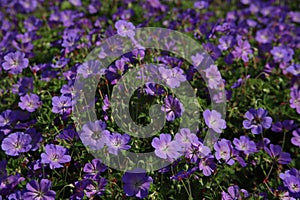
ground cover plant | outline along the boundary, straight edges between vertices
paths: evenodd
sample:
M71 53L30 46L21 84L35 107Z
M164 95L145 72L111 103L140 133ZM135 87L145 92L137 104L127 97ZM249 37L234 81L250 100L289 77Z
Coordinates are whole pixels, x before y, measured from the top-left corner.
M291 200L300 199L300 62L300 8L297 1L258 0L199 1L164 0L126 0L122 1L110 0L0 0L0 146L0 199L189 199L274 199Z

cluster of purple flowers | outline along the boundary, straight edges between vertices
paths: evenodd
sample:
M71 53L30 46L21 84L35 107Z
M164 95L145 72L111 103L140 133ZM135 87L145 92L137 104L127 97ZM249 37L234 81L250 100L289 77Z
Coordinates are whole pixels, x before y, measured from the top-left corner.
M288 3L271 0L241 0L233 6L220 6L218 2L206 0L189 1L129 0L109 2L72 0L45 1L41 0L0 1L0 77L0 142L1 146L0 177L0 199L98 199L123 199L127 196L141 198L162 199L177 199L183 185L190 199L273 199L295 200L300 198L300 177L299 166L300 130L299 126L300 102L300 66L299 61L300 33L300 12L296 11L297 1ZM108 153L118 156L122 150L136 151L144 141L121 133L110 113L111 106L110 101L111 90L131 68L140 68L154 60L158 65L149 67L167 84L163 86L147 79L141 91L156 103L160 103L167 122L160 135L148 140L147 145L154 148L154 152L157 157L171 161L171 165L149 175L141 168L126 171L123 175L107 166L99 159L93 159L87 150L105 149ZM192 63L188 63L170 53L145 48L139 42L135 31L139 28L156 26L187 33L203 44L203 48L215 62L206 66L206 55L198 52L191 56ZM96 102L86 102L101 107L100 120L75 125L71 115L76 95L73 86L77 76L84 79L99 78L99 97ZM196 87L203 112L199 119L198 130L191 130L187 127L174 131L185 111L179 96L170 92L181 87L185 81ZM213 107L209 109L208 105L213 99L217 103L224 101L223 93L216 93L210 101L204 98L210 91L224 89L229 112L226 118ZM117 58L104 70L100 70L101 62L108 55L118 55L125 49L121 39L130 39L134 49ZM88 51L104 43L105 39L115 35L121 36L97 52L98 60L83 61ZM210 149L203 138L213 131L222 137ZM181 50L175 37L167 41L159 41L167 48ZM249 171L256 176L246 183L237 176L239 172ZM197 185L200 196L194 197L190 183ZM203 89L198 70L203 73L207 88ZM164 195L164 185L169 186L169 191ZM160 38L159 32L148 37ZM81 131L75 132L79 126Z

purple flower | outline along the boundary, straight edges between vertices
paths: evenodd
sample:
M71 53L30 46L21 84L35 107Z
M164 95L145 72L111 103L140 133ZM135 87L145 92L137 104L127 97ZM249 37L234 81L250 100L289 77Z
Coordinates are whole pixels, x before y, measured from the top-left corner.
M285 63L286 63L293 59L292 58L294 54L294 52L291 48L287 47L279 46L275 46L277 47L273 47L273 48L270 52L273 56L274 61L278 63L282 62Z
M246 112L244 117L247 118L247 119L243 121L243 124L244 128L249 129L251 129L251 132L254 134L258 134L262 133L263 129L263 128L267 129L271 127L272 122L272 118L268 116L268 111L264 110L263 108L259 108L256 110L252 108L250 110Z
M72 99L70 97L66 96L59 96L61 97L56 96L52 98L52 112L54 113L58 113L62 115L66 114L70 114L72 109L71 107L72 105Z
M289 195L292 197L299 198L300 196L300 175L299 171L295 168L293 168L291 169L284 172L286 173L280 173L279 177L282 179L285 187L289 191Z
M165 92L164 88L160 85L155 83L149 82L148 81L145 85L146 89L145 87L145 92L149 95L153 96L158 95L164 94Z
M122 77L123 73L128 69L128 65L125 63L129 62L129 59L122 57L122 58L116 61L114 65L109 66L107 70L106 71L106 77L113 85L117 84L118 80Z
M197 68L202 62L204 58L204 55L202 53L198 53L194 56L191 56L191 58L193 66Z
M275 160L280 164L289 164L291 162L291 158L289 153L283 152L282 153L282 149L281 146L277 145L270 144L269 147L270 148L265 148L265 150L269 155L269 156Z
M214 157L211 155L208 156L204 158L200 159L199 164L199 170L202 171L205 176L209 176L213 173L216 168L216 163L214 161Z
M50 190L51 186L51 182L47 179L43 179L40 181L40 185L36 180L31 180L30 182L26 184L26 191L24 194L23 198L26 199L45 200L55 200L56 193L52 190Z
M26 179L22 177L21 176L21 175L17 173L16 175L11 175L7 177L1 182L0 183L0 195L5 195L3 196L10 194L16 186L20 183Z
M295 145L296 146L300 147L300 128L298 128L298 129L293 131L292 133L294 137L291 138L291 143Z
M176 159L180 157L180 153L178 152L182 149L178 149L179 144L175 141L171 141L171 135L169 134L160 134L159 138L157 137L155 137L152 141L151 145L155 148L155 153L158 157L171 160Z
M183 105L181 103L178 99L173 97L172 95L167 95L169 96L164 99L164 105L160 109L166 113L166 117L167 121L174 121L176 117L181 117L184 111Z
M230 141L225 139L221 139L221 140L214 144L215 154L216 159L219 160L223 159L228 165L233 165L235 161L232 159L233 155L233 148Z
M240 87L244 82L245 84L246 79L249 79L250 77L250 75L248 75L243 79L244 78L240 78L230 87L232 88L236 88Z
M219 49L223 51L225 51L230 48L232 47L234 40L233 41L233 36L229 36L231 35L227 36L223 36L219 39L219 43L220 43L218 46Z
M5 56L4 57L5 62L2 65L3 69L10 72L10 73L14 74L18 74L22 72L23 70L24 69L28 67L29 61L26 57L25 59L25 54L21 52L17 52L13 53L14 52L10 53Z
M77 72L83 76L85 78L94 77L96 75L103 75L104 73L104 69L102 69L100 70L101 65L99 61L97 60L88 60L90 61L85 62L81 65L78 68Z
M13 191L15 192L11 194L6 198L9 200L23 200L24 198L23 197L23 193L25 192L18 190L17 191Z
M104 194L107 183L108 183L106 179L104 178L100 178L95 181L91 181L90 184L87 185L85 189L85 193L88 198L91 198L96 196L100 196Z
M182 147L182 151L184 152L191 146L192 142L197 141L198 141L198 137L195 135L197 134L191 133L190 129L186 128L182 128L177 134L176 132L175 138L175 142L176 140L181 147Z
M248 56L249 54L250 56L253 52L251 48L251 46L247 40L243 40L241 36L238 36L237 39L237 46L235 46L234 51L233 49L232 53L235 59L239 59L241 58L244 62L248 62L249 61Z
M63 130L57 137L58 138L71 142L75 140L79 139L79 135L78 134L75 130L75 129L70 126L69 127Z
M180 83L186 81L186 76L185 78L184 72L181 68L175 67L176 68L168 69L163 67L159 67L159 72L161 75L161 76L169 87L174 88L176 88L180 86Z
M212 128L215 132L220 133L223 131L221 130L226 128L226 123L224 119L222 119L222 117L220 113L214 110L211 111L207 109L203 112L203 116L206 124L209 128Z
M108 152L115 155L118 155L119 151L122 150L127 150L131 148L131 146L127 144L130 142L130 136L127 134L122 135L119 133L113 133L106 136L107 140L106 144L108 147Z
M288 131L292 130L297 127L297 124L294 123L294 120L285 120L282 122L277 122L274 124L272 124L271 130L274 132L279 132Z
M185 155L185 157L189 159L192 163L196 163L199 159L206 157L211 153L211 151L209 147L203 145L202 141L201 143L198 139L193 141L192 141L191 145L187 148Z
M288 13L290 17L293 22L300 23L300 12L296 12L292 11Z
M144 198L148 195L148 191L150 187L151 183L153 183L153 179L149 176L148 177L144 169L143 169L138 168L133 170L125 172L125 173L122 178L124 192L125 192L127 196L135 196L139 198Z
M19 107L23 110L27 110L29 112L33 112L41 106L41 101L39 100L39 96L35 94L26 94L25 96L21 96L20 98L21 102L18 103Z
M109 135L109 131L107 130L106 129L106 124L104 121L98 120L94 122L89 122L84 125L83 124L82 130L80 134L80 136L84 144L90 148L94 150L103 148L107 140L107 136Z
M286 71L290 73L295 76L296 76L300 75L300 64L294 64L290 65L290 66L286 68Z
M243 189L239 190L241 189L236 185L232 185L234 186L230 186L227 191L229 192L227 193L223 191L222 194L222 200L241 200L247 198L249 195L247 191Z
M18 80L17 84L14 84L12 90L13 93L16 94L20 94L18 95L23 96L27 93L29 93L33 91L33 78L29 77L23 77Z
M258 41L260 43L264 44L268 43L272 41L273 35L270 31L269 29L265 29L261 30L258 30L256 33L256 39L255 37L256 41Z
M24 28L27 29L28 32L34 31L39 29L42 25L42 20L39 19L33 16L28 17L25 21L24 19Z
M103 164L101 160L99 159L93 159L91 163L86 163L83 169L84 172L86 173L84 177L86 178L90 178L95 179L98 177L99 177L100 173L105 171L107 170L107 166Z
M194 3L194 7L198 9L203 9L208 8L209 5L207 1L198 1Z
M70 60L70 58L63 58L63 57L55 61L55 63L51 64L52 69L53 68L57 68L55 69L59 68L62 68L66 66Z
M135 30L135 26L130 22L128 22L124 20L120 20L115 23L115 27L117 30L118 35L123 36L121 37L126 37L126 36L131 38L132 37L135 35L134 28Z
M5 152L8 155L13 156L17 156L21 153L27 152L31 149L32 145L30 144L32 139L31 136L22 132L17 132L11 134L4 139L3 139L1 147Z
M67 149L61 146L52 144L47 144L45 147L45 153L42 153L41 156L41 163L46 164L50 163L50 168L52 169L56 168L60 168L64 166L60 164L66 163L71 161L71 156L67 155L65 155L67 151Z
M300 90L299 90L296 88L291 88L290 95L291 99L290 97L290 107L294 109L296 109L297 113L300 114Z
M206 52L210 55L213 60L217 60L221 55L222 54L218 47L211 43L212 42L208 42L204 44L203 43L203 47Z
M88 186L91 184L92 180L90 179L82 179L84 180L76 181L74 185L75 185L75 189L73 194L70 198L70 200L75 200L82 199L84 198L84 194L87 187Z
M222 82L222 78L220 73L216 65L210 65L210 67L204 70L204 71L206 75L205 75L208 80L208 87L212 89L217 89L220 85Z
M249 137L245 136L241 136L240 139L234 138L233 143L234 144L236 149L243 152L247 155L251 153L257 152L257 150L255 142L250 140Z
M15 114L14 116L13 111L8 109L8 110L3 111L0 115L0 127L3 127L8 126L17 119L15 119Z

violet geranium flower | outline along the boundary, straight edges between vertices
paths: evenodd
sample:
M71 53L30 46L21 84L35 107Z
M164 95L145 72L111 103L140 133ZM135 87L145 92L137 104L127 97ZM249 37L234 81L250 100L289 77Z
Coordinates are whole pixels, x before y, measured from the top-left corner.
M132 37L135 35L134 28L135 30L135 26L130 22L128 22L124 20L120 20L115 23L115 27L117 30L118 35L122 36L123 37L127 37L125 36Z
M220 73L216 65L210 65L210 67L204 70L206 78L208 79L208 87L212 89L217 89L220 85L222 82L222 78Z
M62 115L66 114L70 114L72 109L71 107L72 105L72 99L70 97L66 96L62 96L58 97L59 96L54 96L52 99L52 107L53 105L52 112L54 113L58 113Z
M168 69L163 67L159 67L159 69L158 69L160 73L162 78L165 80L167 85L172 88L176 88L180 86L180 83L186 81L186 76L185 78L184 72L181 68L177 67L170 69Z
M87 123L83 125L82 130L80 134L81 139L85 145L92 149L93 150L102 149L106 143L107 136L109 135L109 131L107 130L106 129L107 126L105 122L100 120L98 120L94 122L87 122Z
M17 52L13 53L14 52L10 53L5 56L4 57L5 62L2 65L3 69L10 72L10 73L14 74L18 74L22 72L23 70L24 69L28 67L29 61L26 57L25 59L25 54L21 52Z
M267 129L271 127L272 122L272 118L268 116L268 111L264 110L263 108L259 108L256 110L252 108L250 110L246 112L244 117L247 118L247 119L243 121L243 124L244 128L249 129L251 129L251 132L254 134L258 134L262 133L263 129L263 128Z
M285 187L289 192L289 196L292 197L299 198L300 196L300 173L296 168L292 168L289 170L285 171L285 173L280 173L279 177L280 177L281 180L283 180L283 183Z
M234 137L233 144L234 144L236 149L243 152L247 155L251 153L253 153L257 151L256 145L255 142L250 140L249 137L245 136L241 136L239 139L235 138Z
M3 139L1 147L3 151L5 151L6 154L12 156L17 156L21 153L27 152L31 149L32 145L30 144L32 140L31 136L22 132L17 132L9 135L4 139Z
M220 113L214 110L211 111L207 109L203 112L203 116L206 124L209 128L212 128L215 132L220 133L223 131L221 130L226 128L226 124L225 120L220 117L222 117Z
M84 172L86 173L84 177L86 178L90 178L95 179L99 177L100 173L106 171L107 167L108 166L104 165L100 159L94 159L90 162L92 163L86 163L83 169L83 173Z
M178 149L179 144L177 143L179 142L173 141L171 139L171 135L169 134L160 134L159 138L157 137L155 137L152 141L151 145L155 148L155 151L154 151L157 156L164 159L168 159L171 160L176 159L180 157L180 153L178 151L182 150L180 148Z
M164 99L164 104L161 109L162 111L166 112L166 120L169 121L174 121L176 117L181 117L184 111L184 108L180 101L176 98L175 98L171 95L167 95L169 96Z
M45 200L55 200L56 193L52 190L50 190L51 186L51 182L47 179L41 179L40 184L35 180L31 180L28 184L27 182L26 189L27 189L23 196L24 199L28 199Z
M225 139L223 139L214 144L214 148L216 152L215 151L215 156L217 160L221 160L221 159L225 161L228 165L233 165L235 161L232 159L233 155L233 148L230 141Z
M127 144L130 142L130 136L128 134L124 134L122 135L119 133L111 133L113 134L109 134L105 137L107 137L107 140L106 144L108 147L108 152L115 155L118 155L119 151L122 150L127 150L131 148L131 146Z
M21 96L20 98L21 102L18 103L19 107L23 110L27 110L29 112L33 112L41 106L41 102L38 95L34 94L26 94L25 96Z
M124 192L125 192L127 196L135 196L139 198L144 198L148 195L148 191L150 187L151 183L153 183L153 179L149 176L148 177L144 169L142 169L138 168L130 171L125 172L125 173L122 178Z
M235 48L232 52L233 55L235 59L239 59L241 58L244 62L248 62L249 61L248 56L252 54L253 52L251 48L251 46L247 40L243 40L241 36L238 36L237 39L237 46L235 46Z
M47 144L45 148L45 153L42 153L41 156L41 163L47 164L49 163L51 169L64 167L60 164L66 163L71 161L71 156L67 155L66 156L67 149L59 145L49 144Z

